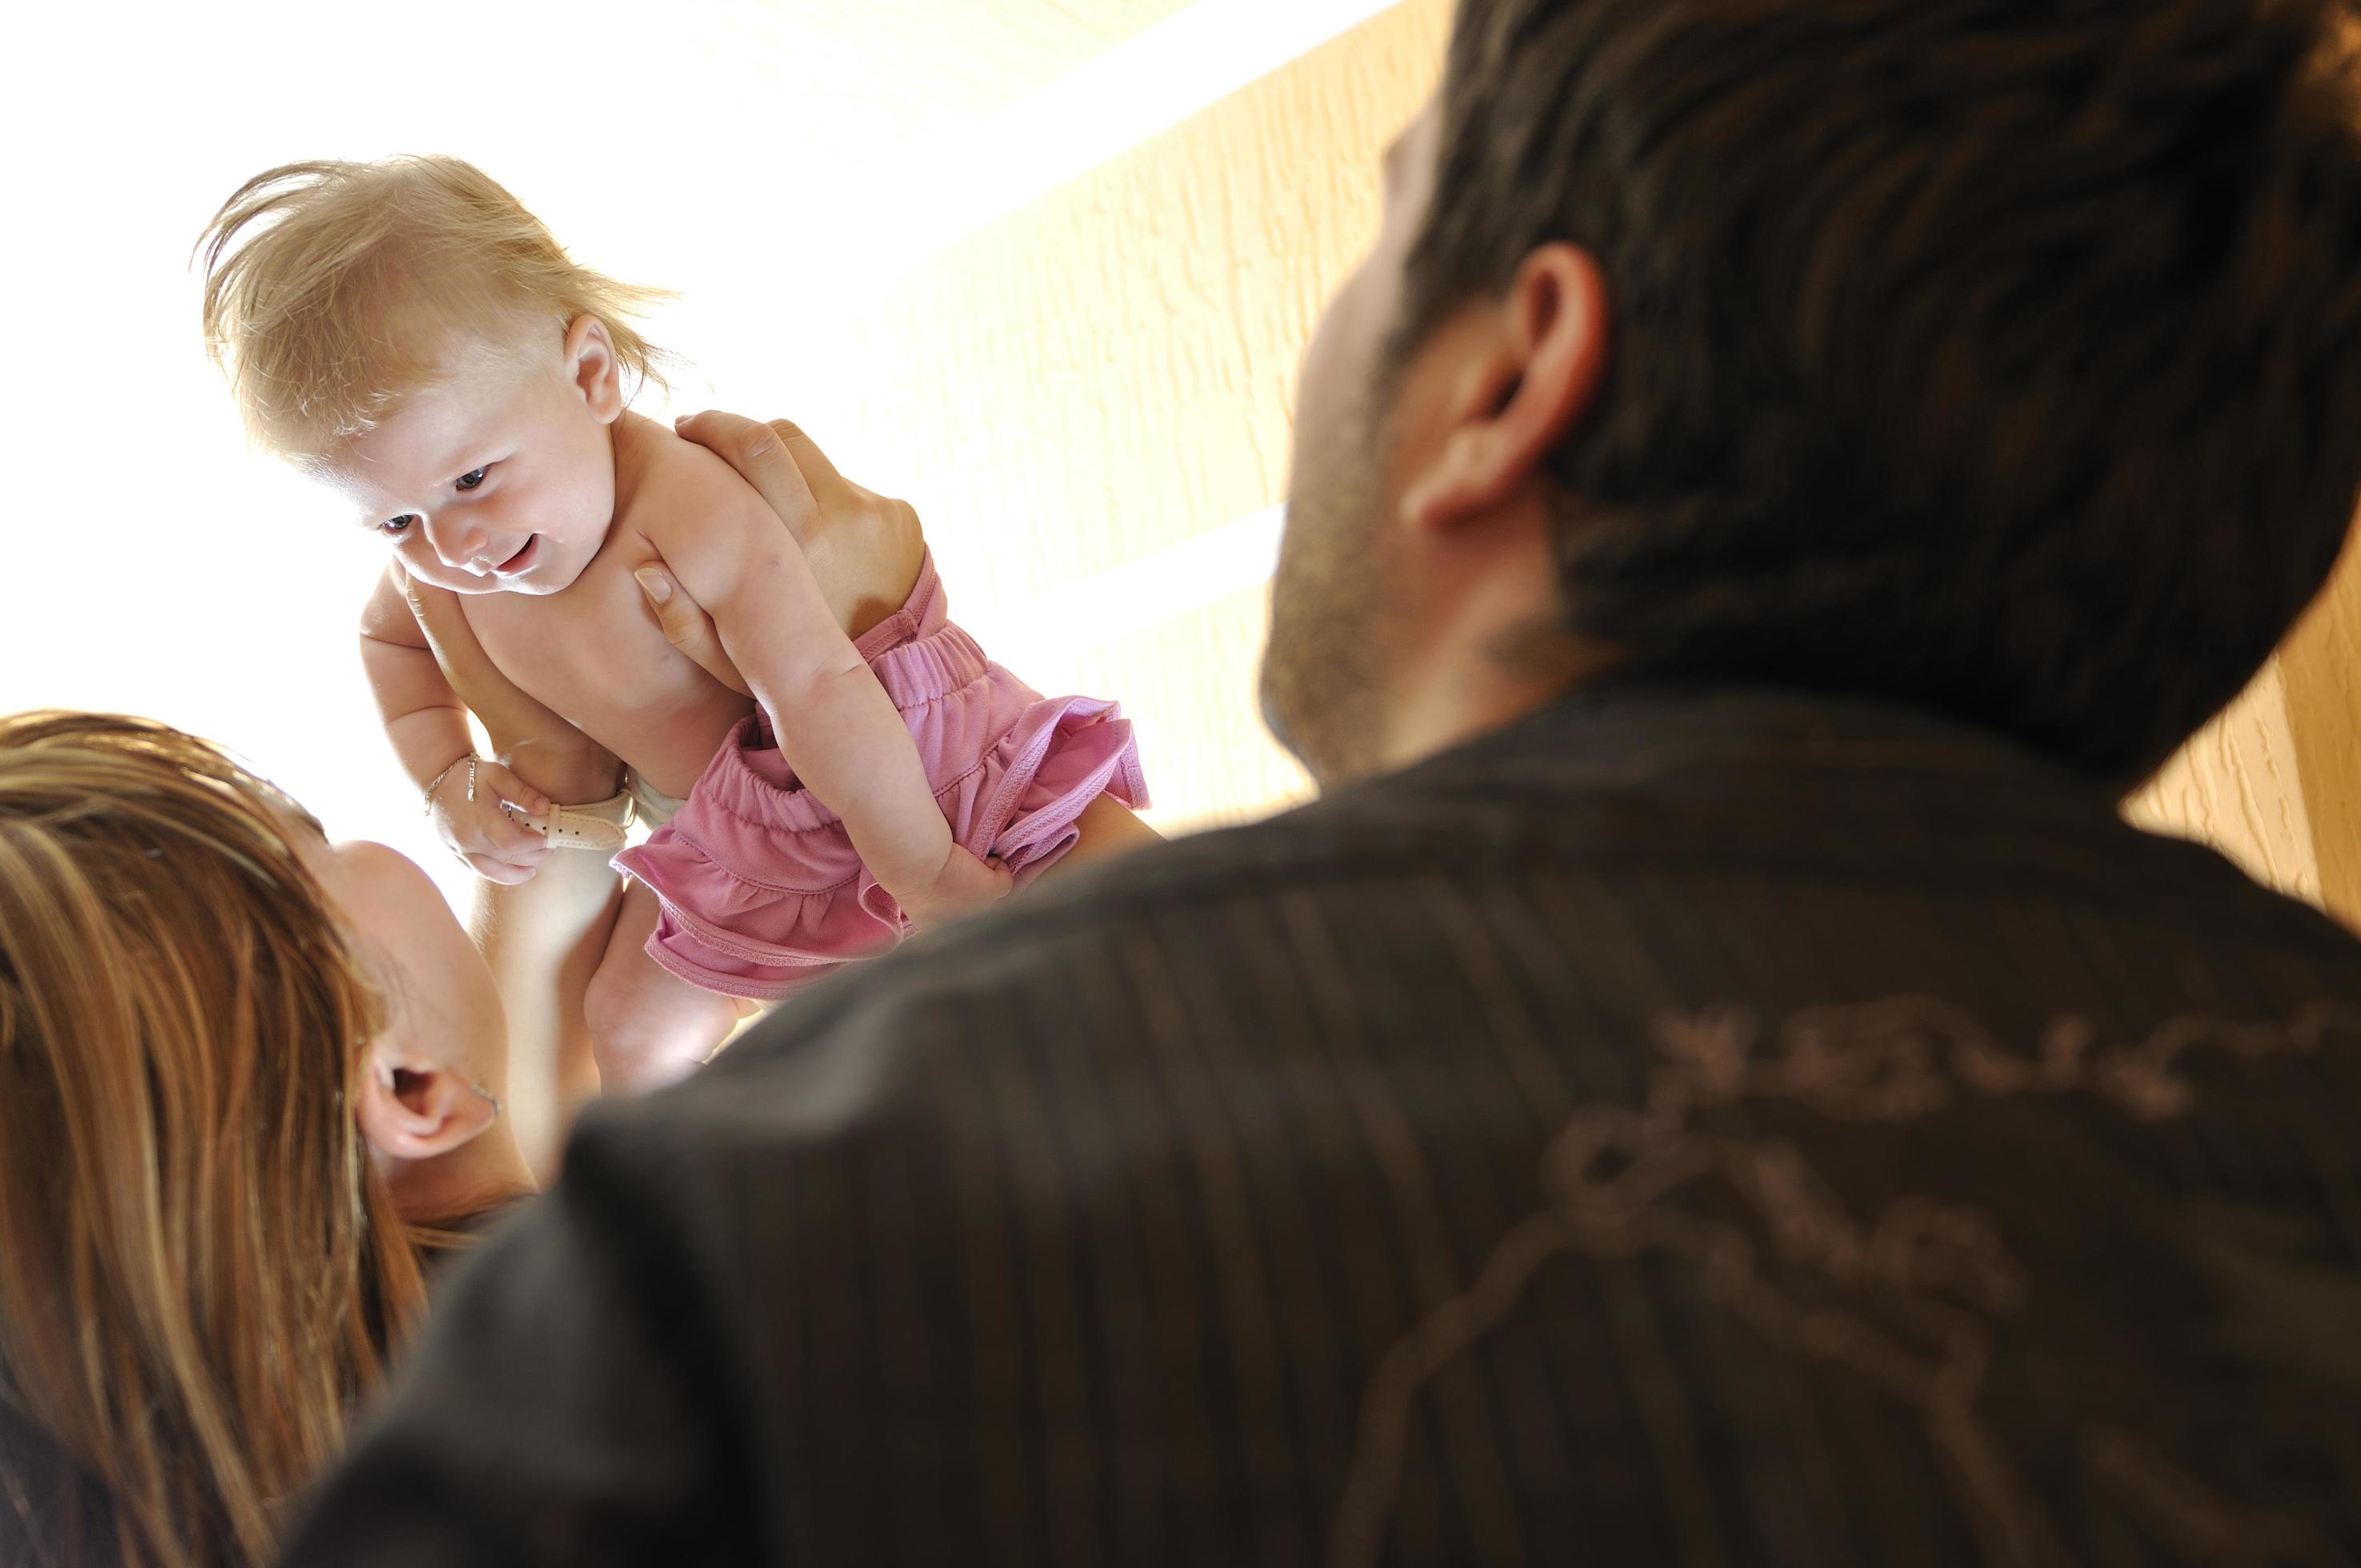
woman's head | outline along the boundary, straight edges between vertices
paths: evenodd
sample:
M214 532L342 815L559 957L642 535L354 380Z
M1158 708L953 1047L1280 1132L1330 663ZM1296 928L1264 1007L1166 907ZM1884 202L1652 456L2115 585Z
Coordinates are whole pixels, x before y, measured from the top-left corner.
M46 1457L0 1450L0 1541L32 1530L37 1552L63 1562L240 1563L267 1553L280 1506L338 1450L352 1401L369 1388L423 1299L418 1255L395 1196L401 1164L458 1148L492 1113L452 1108L452 1074L420 1066L396 1021L419 1010L390 993L379 944L357 927L334 884L354 875L297 807L212 746L145 720L38 713L0 720L0 1416L45 1434ZM407 1127L412 1144L386 1153L379 1146Z

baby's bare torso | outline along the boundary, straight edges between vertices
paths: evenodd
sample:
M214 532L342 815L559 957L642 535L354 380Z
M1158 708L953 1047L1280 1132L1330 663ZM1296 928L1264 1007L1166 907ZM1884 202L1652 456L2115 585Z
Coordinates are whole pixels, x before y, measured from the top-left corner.
M664 794L686 795L733 726L755 708L752 699L727 687L668 643L632 573L660 554L632 517L664 516L668 480L691 463L719 461L701 450L653 428L634 437L619 431L619 465L634 464L637 471L618 485L618 515L592 563L564 591L544 597L503 592L462 597L465 617L492 663L522 690L560 715Z

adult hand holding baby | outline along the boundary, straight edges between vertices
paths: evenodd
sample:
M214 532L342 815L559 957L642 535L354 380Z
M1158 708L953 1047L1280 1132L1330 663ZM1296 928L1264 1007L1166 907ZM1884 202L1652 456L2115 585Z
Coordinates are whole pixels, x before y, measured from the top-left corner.
M676 433L720 455L752 487L788 529L811 565L829 605L855 641L900 609L908 598L923 567L926 547L918 516L907 502L873 492L843 477L808 435L788 420L762 423L734 413L708 411L676 421ZM930 883L895 890L903 913L920 929L947 922L1004 898L1013 886L1010 873L997 862L981 860L956 845ZM753 695L724 647L710 616L660 564L652 563L635 574L670 643L715 677L742 694Z
M875 493L844 478L810 438L790 421L762 423L737 414L709 410L675 422L677 433L715 452L746 479L786 526L807 559L831 607L855 640L904 604L921 569L926 546L918 517L909 503ZM651 564L635 574L670 643L718 679L745 696L752 690L722 646L710 618L660 564Z

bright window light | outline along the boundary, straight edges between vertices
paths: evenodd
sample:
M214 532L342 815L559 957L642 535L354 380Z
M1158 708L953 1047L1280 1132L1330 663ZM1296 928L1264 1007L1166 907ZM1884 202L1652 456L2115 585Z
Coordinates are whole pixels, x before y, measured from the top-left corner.
M1076 71L975 114L897 77L891 61L828 53L829 17L857 39L876 6L921 0L824 0L772 5L703 0L661 8L607 1L424 0L390 9L269 0L209 6L43 6L13 16L0 125L10 165L11 238L0 261L16 334L0 413L7 433L10 565L0 622L0 709L73 706L150 714L231 744L345 835L380 838L416 858L456 894L467 876L435 846L373 718L355 652L356 616L383 557L331 499L246 447L225 389L202 356L190 247L216 204L247 177L281 161L436 150L469 158L512 189L580 257L617 277L679 289L684 302L651 335L730 379L717 401L763 411L773 387L733 349L744 326L715 313L764 296L806 309L858 273L811 243L826 202L891 227L893 254L911 260L1060 184L1384 7L1378 0L1207 0L1170 11ZM1226 526L1138 576L1177 605L1253 584L1268 567L1275 517ZM694 378L678 396L702 403L716 390Z

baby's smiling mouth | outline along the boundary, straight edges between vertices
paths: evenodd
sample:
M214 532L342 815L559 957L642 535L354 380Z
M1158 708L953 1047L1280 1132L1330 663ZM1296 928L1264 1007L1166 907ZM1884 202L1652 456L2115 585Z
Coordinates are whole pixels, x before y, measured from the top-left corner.
M529 537L523 545L511 556L493 568L494 576L511 576L522 570L528 557L534 550L538 541L538 533Z

